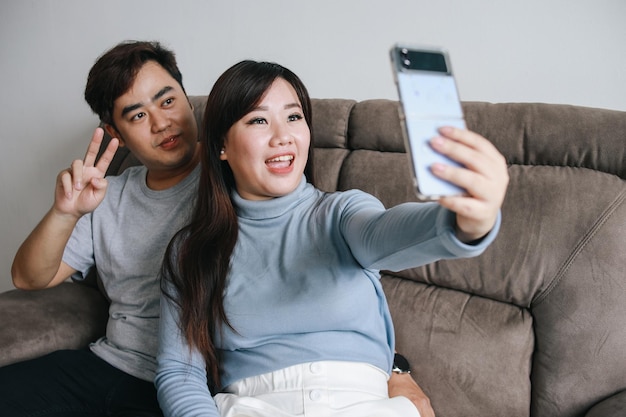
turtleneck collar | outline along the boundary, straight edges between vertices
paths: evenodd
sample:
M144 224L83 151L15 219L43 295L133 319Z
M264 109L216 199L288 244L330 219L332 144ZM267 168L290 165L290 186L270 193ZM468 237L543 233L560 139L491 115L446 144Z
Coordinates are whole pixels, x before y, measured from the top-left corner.
M233 190L231 197L239 217L249 219L265 219L278 217L291 210L291 208L297 205L306 198L314 194L315 188L307 182L304 174L296 189L287 195L267 200L247 200L241 197L237 191Z

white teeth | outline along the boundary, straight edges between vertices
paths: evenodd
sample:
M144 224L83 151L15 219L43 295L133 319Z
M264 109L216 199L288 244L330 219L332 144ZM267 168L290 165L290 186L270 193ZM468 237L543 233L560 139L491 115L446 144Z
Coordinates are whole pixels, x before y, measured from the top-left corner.
M293 156L291 155L285 155L270 159L266 162L280 162L289 161L293 160Z

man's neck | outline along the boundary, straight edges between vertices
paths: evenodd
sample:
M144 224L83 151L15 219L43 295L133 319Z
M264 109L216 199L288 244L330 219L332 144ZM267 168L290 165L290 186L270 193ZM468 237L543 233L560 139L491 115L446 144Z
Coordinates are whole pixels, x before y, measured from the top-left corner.
M198 164L200 160L200 151L201 145L198 143L192 159L190 159L188 163L177 168L165 170L149 170L146 177L146 183L149 188L156 191L164 190L173 187L182 181L191 174Z

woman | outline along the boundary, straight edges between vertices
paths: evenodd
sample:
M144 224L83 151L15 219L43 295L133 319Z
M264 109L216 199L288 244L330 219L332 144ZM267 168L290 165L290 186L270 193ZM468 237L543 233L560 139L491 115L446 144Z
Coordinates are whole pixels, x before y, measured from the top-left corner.
M204 119L202 169L198 198L192 222L172 242L163 267L165 296L162 300L160 349L156 382L160 403L166 416L288 416L305 415L334 416L419 416L413 404L404 397L388 398L387 385L394 349L394 333L378 270L411 268L437 259L474 256L482 252L495 237L499 223L499 212L508 179L504 159L486 139L467 131L442 129L442 137L433 141L433 146L469 168L433 167L436 174L467 189L470 196L442 199L439 204L405 204L386 210L377 199L359 190L327 194L312 186L311 108L308 93L296 74L276 64L244 61L230 68L218 79L209 96ZM206 383L220 393L212 398Z

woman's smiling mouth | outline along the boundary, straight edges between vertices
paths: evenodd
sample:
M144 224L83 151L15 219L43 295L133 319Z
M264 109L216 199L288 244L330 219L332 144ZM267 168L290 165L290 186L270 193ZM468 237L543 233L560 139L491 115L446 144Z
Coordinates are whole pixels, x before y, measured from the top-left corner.
M266 164L270 170L280 172L285 170L289 170L295 158L293 154L287 155L282 155L271 158L265 161Z

